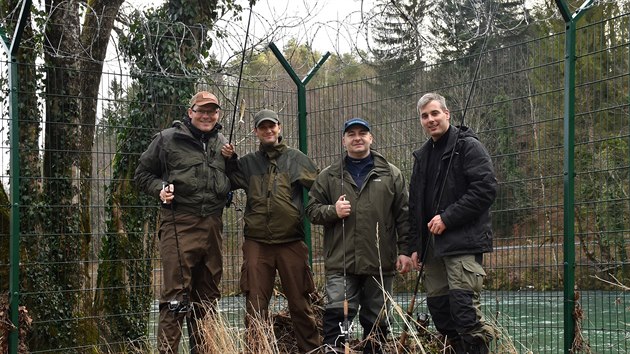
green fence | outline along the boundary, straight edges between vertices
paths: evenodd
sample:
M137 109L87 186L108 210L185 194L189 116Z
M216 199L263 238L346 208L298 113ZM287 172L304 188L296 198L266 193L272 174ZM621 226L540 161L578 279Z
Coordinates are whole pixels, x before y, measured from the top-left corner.
M564 34L554 34L526 42L489 50L480 59L476 56L423 67L419 69L311 90L309 98L310 150L320 165L324 167L339 156L339 128L343 119L359 115L372 122L377 148L409 176L411 169L410 155L424 140L415 108L418 99L424 92L437 91L446 96L450 106L452 123L459 124L477 60L481 60L481 71L465 124L476 131L491 153L500 184L499 193L492 212L495 237L495 252L486 256L485 261L489 272L485 285L484 301L486 313L511 335L518 352L548 353L563 352L565 325L564 316L564 246L566 238L576 255L575 268L576 326L575 337L589 344L593 353L622 353L628 351L630 313L628 292L606 283L620 281L628 285L630 240L629 198L630 172L628 85L629 75L629 52L627 31L615 41L605 39L604 32L628 27L628 16L621 16L578 28L578 40L575 110L575 195L575 234L567 238L563 227L564 127ZM412 286L407 283L400 291L411 291Z
M309 154L321 169L341 156L341 122L359 115L372 123L375 147L410 177L412 152L425 141L416 112L416 101L425 92L436 91L447 97L453 124L459 124L477 60L481 60L481 68L465 123L476 131L492 155L500 186L492 211L496 250L484 259L488 272L482 300L487 317L495 321L519 353L566 353L566 332L565 249L575 251L575 263L566 266L575 272L575 303L568 308L576 323L571 333L594 353L625 353L630 351L630 294L620 284L630 285L630 49L629 18L627 14L577 27L574 155L569 157L575 166L574 235L565 234L565 146L564 107L565 33L554 33L511 45L489 46L483 54L349 82L326 83L333 75L324 64L307 93L307 141ZM154 133L182 116L187 100L197 87L216 91L224 107L222 122L229 133L236 87L223 77L184 77L106 70L98 97L49 96L41 81L22 81L10 92L18 92L19 140L7 135L10 124L9 97L0 101L2 145L0 183L0 286L4 295L9 291L11 269L19 265L19 283L15 295L33 320L27 341L32 352L116 352L133 345L140 347L154 342L156 302L161 283L159 255L156 250L157 201L138 194L131 181L137 159ZM257 139L252 133L252 114L263 107L280 111L284 136L289 146L299 146L297 98L293 83L279 66L275 74L241 88L245 111L242 122L237 116L233 139L240 155L256 149ZM245 198L240 191L224 214L224 268L222 308L238 326L242 321L242 299L237 288L241 262L242 220ZM18 63L18 74L58 75L58 86L69 76L81 75L90 81L92 73ZM321 228L312 227L313 267L320 290L324 284ZM415 275L396 277L396 302L406 309ZM97 121L88 126L71 114L96 101ZM15 203L19 206L19 236L10 231ZM9 92L6 60L2 64L2 91ZM18 177L9 169L11 153L18 157ZM427 311L421 293L417 312ZM11 193L19 193L19 201L10 202ZM18 180L19 189L7 189ZM13 252L18 237L20 252Z

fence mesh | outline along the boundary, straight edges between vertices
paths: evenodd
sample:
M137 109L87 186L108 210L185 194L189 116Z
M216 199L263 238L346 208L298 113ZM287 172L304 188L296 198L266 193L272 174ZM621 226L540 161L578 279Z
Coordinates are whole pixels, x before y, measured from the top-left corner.
M521 353L563 353L563 282L565 278L564 242L575 242L576 267L576 335L596 353L627 353L630 349L630 295L614 282L630 283L630 148L629 82L630 76L628 14L578 28L577 57L575 139L575 239L565 240L563 222L564 102L564 34L554 34L521 43L489 49L483 54L355 81L321 85L307 91L308 153L322 169L341 157L341 125L349 117L363 117L371 123L377 149L410 178L412 154L425 140L416 112L416 102L423 93L434 91L446 96L453 125L465 124L475 130L491 154L500 186L492 211L496 250L484 258L488 274L482 299L485 314L500 327ZM137 195L132 180L136 160L146 146L134 146L184 114L188 97L179 97L165 103L133 94L137 77L117 72L105 72L97 99L98 121L91 127L78 126L76 121L53 120L55 110L73 109L62 103L70 97L48 97L44 89L21 83L18 93L30 98L37 115L26 115L20 106L20 143L14 147L9 140L9 100L0 101L2 115L1 180L4 189L0 222L0 287L7 292L11 262L20 262L20 303L28 306L32 319L32 352L111 350L139 338L153 344L156 330L156 301L161 284L160 261L156 246L157 202ZM245 115L237 116L232 139L240 156L257 148L257 140L252 131L252 115L262 107L280 111L283 136L289 146L298 147L296 91L288 76L279 75L276 79L242 87ZM232 205L224 210L224 266L222 307L236 326L243 321L239 280L245 195L237 191ZM10 256L9 153L14 149L20 152L20 227L21 259ZM229 135L236 87L213 78L179 79L150 76L144 80L170 80L173 86L204 88L217 93L223 105L224 134ZM323 292L322 228L312 226L313 269L319 290ZM396 276L395 299L400 307L407 308L416 275ZM71 131L78 141L92 129L92 149L66 149L68 142L54 142L61 132ZM482 65L466 116L463 111L478 59ZM126 118L140 114L155 120L149 125L130 126ZM73 346L59 347L46 336L70 336ZM37 66L20 68L55 75L55 69ZM74 331L83 326L89 328L89 337L77 338ZM82 159L92 160L89 174L80 169ZM627 35L615 37L603 36L613 28ZM67 161L68 167L49 165L48 161ZM420 299L416 312L427 312L425 303ZM3 90L7 92L6 73L3 69ZM114 336L123 328L135 332ZM92 73L75 72L88 80ZM136 225L125 224L133 215ZM45 195L64 196L54 201ZM275 310L284 306L279 297ZM78 97L81 103L94 98ZM326 65L317 75L326 75Z

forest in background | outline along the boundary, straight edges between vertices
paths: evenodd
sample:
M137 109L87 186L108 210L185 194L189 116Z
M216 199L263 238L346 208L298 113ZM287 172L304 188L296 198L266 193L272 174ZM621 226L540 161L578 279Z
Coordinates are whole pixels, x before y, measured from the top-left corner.
M152 284L156 257L155 228L158 222L154 200L138 193L131 181L137 160L155 132L181 117L186 101L199 86L217 89L227 108L222 122L229 129L241 52L224 65L213 55L213 44L232 34L212 25L220 18L240 18L247 12L234 0L200 3L192 0L171 0L159 7L139 12L121 13L122 0L81 2L51 0L31 15L17 59L19 64L21 252L21 289L25 303L37 323L29 337L30 349L79 347L105 337L109 343L127 343L146 336L147 316L155 296ZM376 128L376 145L408 175L410 171L410 152L425 140L415 120L415 101L426 90L438 90L447 97L456 124L461 115L476 62L482 60L481 73L465 123L477 132L492 154L501 186L493 211L496 238L502 245L541 247L540 258L556 264L536 270L538 261L512 251L496 263L522 265L520 272L499 267L490 285L492 289L519 288L532 282L543 283L542 289L561 288L562 210L563 25L554 3L541 3L528 9L519 1L440 1L378 1L371 24L373 47L348 53L334 53L309 83L309 153L323 168L338 155L338 127L345 116L365 115ZM610 273L627 284L630 274L628 257L630 236L628 78L628 1L603 1L590 8L583 18L577 40L578 54L576 116L576 238L581 246L580 262L588 263L580 278L584 286L606 288L590 278L591 272L606 278ZM247 115L263 107L278 109L287 118L296 116L294 85L266 45L271 38L262 36L245 53L243 84ZM293 39L281 50L300 78L305 76L323 54ZM3 208L0 254L0 288L8 290L9 198L6 184L0 191ZM130 70L128 74L109 73L102 68L108 46L113 45ZM0 1L1 23L11 34L19 15L19 0ZM255 148L246 117L235 137L245 151ZM237 209L226 211L228 229L241 234ZM286 124L285 133L292 143L297 140L296 125ZM479 57L479 49L487 36L487 50ZM103 94L103 80L108 77L107 93ZM2 89L9 92L3 73ZM3 119L8 120L8 109L3 108Z

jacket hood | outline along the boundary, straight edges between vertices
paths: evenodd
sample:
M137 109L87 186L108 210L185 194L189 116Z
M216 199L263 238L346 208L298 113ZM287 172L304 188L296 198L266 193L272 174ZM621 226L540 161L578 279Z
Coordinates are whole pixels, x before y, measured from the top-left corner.
M457 129L455 129L455 133L456 133L458 129L460 133L460 138L462 138L471 137L476 139L479 140L477 134L470 128L466 126L453 126Z

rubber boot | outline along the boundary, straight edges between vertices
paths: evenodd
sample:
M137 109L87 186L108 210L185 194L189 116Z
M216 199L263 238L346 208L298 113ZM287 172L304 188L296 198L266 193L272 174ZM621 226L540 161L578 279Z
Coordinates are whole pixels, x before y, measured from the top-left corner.
M488 346L483 340L477 339L473 341L468 342L470 341L462 340L461 342L465 350L462 354L489 354L489 350Z

